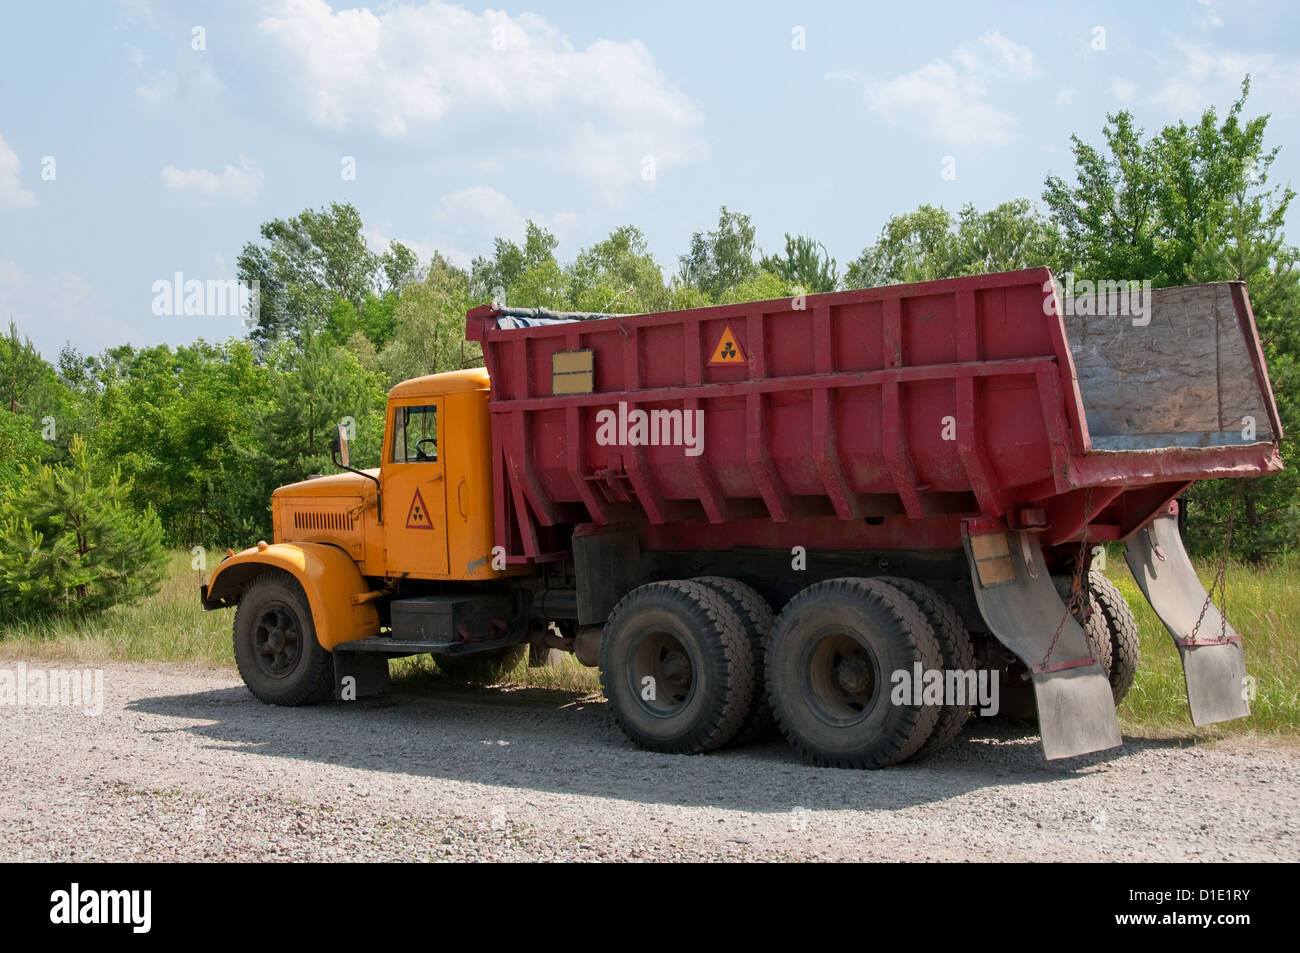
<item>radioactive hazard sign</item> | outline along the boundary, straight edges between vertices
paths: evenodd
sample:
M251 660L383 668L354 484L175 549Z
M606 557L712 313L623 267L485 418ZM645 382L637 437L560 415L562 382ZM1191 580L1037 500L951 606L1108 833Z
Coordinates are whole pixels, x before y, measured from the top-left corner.
M432 530L433 528L428 512L419 489L417 488L414 493L408 512L406 523L406 529L423 530Z
M745 364L745 357L731 325L729 323L725 328L715 347L708 363L712 365L727 364Z

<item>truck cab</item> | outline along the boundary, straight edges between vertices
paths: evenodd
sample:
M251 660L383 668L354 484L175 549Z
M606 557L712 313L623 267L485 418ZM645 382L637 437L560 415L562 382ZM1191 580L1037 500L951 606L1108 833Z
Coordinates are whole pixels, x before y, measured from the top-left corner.
M390 391L380 466L290 484L276 490L272 496L274 543L317 543L340 547L355 561L362 576L376 580L481 580L495 578L491 566L492 531L491 440L488 413L488 372L480 368L419 377L398 384Z

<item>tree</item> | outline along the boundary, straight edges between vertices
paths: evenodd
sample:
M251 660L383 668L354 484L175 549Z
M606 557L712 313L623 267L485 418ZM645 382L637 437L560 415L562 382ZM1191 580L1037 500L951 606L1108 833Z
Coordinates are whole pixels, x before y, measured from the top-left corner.
M1110 115L1104 128L1105 152L1074 138L1075 184L1053 175L1047 178L1043 198L1061 226L1065 258L1077 275L1094 279L1122 280L1149 279L1156 286L1226 280L1245 280L1260 331L1284 431L1295 434L1300 418L1296 404L1300 290L1296 274L1297 252L1282 236L1285 214L1294 195L1291 189L1267 185L1279 149L1264 146L1268 115L1242 119L1250 85L1248 76L1223 121L1211 106L1193 126L1179 121L1146 140L1127 112ZM1291 441L1284 441L1281 454L1289 466L1280 474L1246 481L1210 481L1196 485L1188 496L1187 542L1194 551L1218 552L1230 518L1234 520L1233 547L1235 554L1251 560L1300 546L1300 486Z
M642 313L664 310L669 303L661 269L651 254L644 235L636 226L626 225L615 229L606 239L579 253L569 269L569 298L575 310L597 312Z
M403 289L395 314L396 333L392 342L379 356L378 362L391 385L417 376L481 365L481 350L478 343L464 341L465 313L472 305L469 274L436 253L424 281L408 285Z
M4 388L4 401L10 412L17 413L20 407L26 407L25 399L42 378L48 375L49 369L30 339L25 337L20 339L16 325L11 317L7 336L0 338L0 383Z
M260 233L266 244L247 243L237 260L239 280L259 283L259 313L251 337L263 347L287 337L299 340L311 335L327 323L331 309L340 301L360 312L368 296L396 292L419 271L413 251L394 241L382 256L371 251L364 238L360 213L350 204L332 203L326 210L305 210L289 220L276 219L261 226Z
M25 473L26 480L0 503L0 613L9 618L28 618L57 613L95 612L154 593L162 580L166 559L160 523L151 508L139 513L129 504L130 484L115 473L102 483L92 480L85 441L78 437L71 442L72 466L47 466Z
M952 216L944 208L923 204L913 212L890 218L883 228L877 241L866 248L858 258L849 264L846 275L846 284L852 288L863 288L948 277L956 274Z
M244 501L240 488L250 485L261 486L261 470L250 448L250 423L265 413L275 377L273 369L257 361L250 342L234 339L221 346L200 341L173 350L165 345L140 350L118 349L108 361L101 360L102 392L98 400L94 458L101 473L117 468L132 482L132 495L139 509L150 503L158 513L170 544L229 543L267 528L265 498L254 506Z
M319 336L309 339L300 350L282 344L272 355L274 369L270 398L254 428L254 446L258 461L258 479L252 482L266 503L275 487L307 478L310 474L327 472L332 466L330 446L335 428L350 419L356 434L354 458L377 464L383 428L382 420L387 390L383 376L363 368L354 355Z
M0 500L7 491L17 486L27 471L38 464L43 454L43 445L36 429L26 416L0 409Z
M525 240L522 247L509 239L499 237L494 240L494 253L492 257L477 256L471 263L471 287L473 299L480 304L500 298L515 307L564 306L555 298L562 293L559 267L554 255L559 240L551 233L529 219L526 224Z
M802 235L796 236L786 233L784 254L764 256L760 262L761 268L779 277L788 286L802 288L805 293L822 293L836 290L839 279L837 264L822 244L811 237Z
M972 204L966 204L960 211L951 249L954 268L957 274L968 275L993 273L1054 265L1059 257L1059 233L1054 224L1039 213L1030 200L1019 198L998 205L987 212L979 213Z
M1216 231L1232 197L1263 181L1279 150L1265 150L1263 143L1268 117L1262 116L1243 122L1241 118L1250 87L1249 76L1243 81L1241 93L1221 123L1213 106L1205 110L1194 127L1178 121L1146 140L1127 110L1109 116L1103 130L1107 153L1071 136L1076 169L1074 186L1054 174L1047 177L1043 198L1062 228L1067 263L1082 277L1122 280L1151 280L1156 287L1185 283L1196 251L1206 235Z
M709 232L697 232L692 235L689 252L679 257L681 282L699 288L713 303L726 299L729 290L756 276L761 269L755 259L755 229L749 215L732 212L724 205L720 209L717 228Z

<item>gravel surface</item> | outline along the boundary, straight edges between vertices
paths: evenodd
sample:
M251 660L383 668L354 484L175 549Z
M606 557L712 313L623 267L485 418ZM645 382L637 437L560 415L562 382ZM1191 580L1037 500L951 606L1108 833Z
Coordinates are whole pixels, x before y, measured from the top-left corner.
M93 718L74 708L0 705L0 861L27 860L1081 860L1300 860L1300 750L1288 743L1248 741L1193 744L1189 739L1132 739L1112 752L1049 763L1041 760L1036 738L1020 738L980 723L947 751L926 762L871 773L802 765L782 740L696 757L655 755L633 748L616 729L602 701L536 689L424 689L301 710L259 704L232 673L161 664L104 666L104 711Z

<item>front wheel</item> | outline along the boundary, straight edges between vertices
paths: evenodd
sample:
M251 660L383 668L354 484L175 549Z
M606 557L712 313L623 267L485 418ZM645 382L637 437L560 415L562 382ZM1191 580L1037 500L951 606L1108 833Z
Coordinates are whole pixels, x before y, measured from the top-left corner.
M287 706L296 706L321 702L331 697L334 685L332 656L317 640L310 608L306 596L297 580L283 572L273 571L259 575L243 592L235 615L233 639L236 662L242 678L254 696L265 703Z

